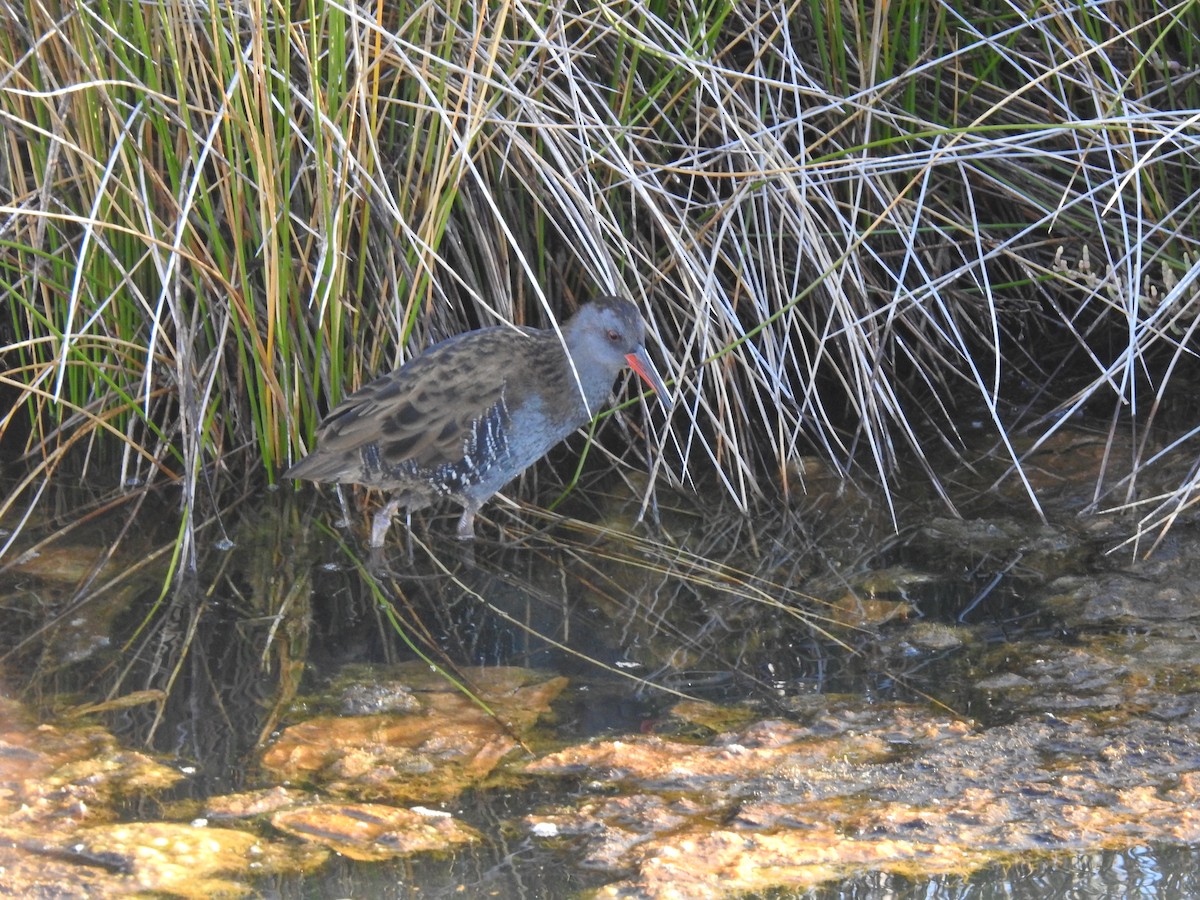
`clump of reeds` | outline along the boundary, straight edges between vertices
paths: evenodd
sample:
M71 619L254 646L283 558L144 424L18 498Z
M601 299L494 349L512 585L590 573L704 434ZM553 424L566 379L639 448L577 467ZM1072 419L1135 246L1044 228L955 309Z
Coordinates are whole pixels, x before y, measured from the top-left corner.
M1160 412L1195 362L1195 58L1200 12L1193 4L945 3L481 4L284 4L111 0L74 6L5 4L0 13L0 287L4 296L3 447L37 462L0 506L10 520L75 459L91 478L180 485L186 551L203 483L231 470L277 473L307 442L321 413L346 392L434 338L498 319L544 322L599 290L628 292L645 308L655 348L681 399L668 427L649 431L666 468L682 478L715 476L738 505L749 506L798 454L813 452L887 485L900 460L914 461L939 485L933 450L961 447L960 420L979 416L1023 478L1014 433L1032 428L1034 448L1076 409L1109 415L1112 432L1133 430L1132 448L1097 487L1097 502L1125 502L1160 448L1193 439L1196 425ZM1147 534L1192 500L1195 477L1166 492L1136 530ZM103 444L119 447L116 463L96 456ZM1121 477L1123 494L1106 500L1103 491Z

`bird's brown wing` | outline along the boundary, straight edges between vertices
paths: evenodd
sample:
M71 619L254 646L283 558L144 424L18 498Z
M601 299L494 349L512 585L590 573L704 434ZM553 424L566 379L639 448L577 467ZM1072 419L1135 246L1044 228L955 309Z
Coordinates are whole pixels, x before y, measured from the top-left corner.
M528 357L540 334L500 327L466 333L432 347L393 372L363 386L331 411L318 430L316 450L289 470L287 477L386 485L402 478L445 478L462 469L472 448L478 448L481 431L507 428L506 387L522 370L521 360Z

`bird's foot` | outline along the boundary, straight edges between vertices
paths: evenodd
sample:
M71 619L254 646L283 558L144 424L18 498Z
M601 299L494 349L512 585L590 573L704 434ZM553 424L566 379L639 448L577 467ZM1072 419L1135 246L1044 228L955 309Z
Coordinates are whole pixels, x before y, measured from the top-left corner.
M377 512L373 520L370 543L371 548L381 548L384 544L387 532L390 527L393 516L402 504L401 499L392 499L381 509Z
M335 484L335 493L339 502L341 516L338 520L334 522L334 527L341 529L348 529L353 523L353 519L341 484Z
M457 528L457 539L461 541L473 541L475 538L474 525L474 517L477 509L471 507L467 507L459 521Z

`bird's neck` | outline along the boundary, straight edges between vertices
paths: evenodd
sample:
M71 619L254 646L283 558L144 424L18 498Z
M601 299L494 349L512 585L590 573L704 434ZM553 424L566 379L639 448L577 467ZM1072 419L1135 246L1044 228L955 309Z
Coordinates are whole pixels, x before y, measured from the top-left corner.
M619 373L583 349L577 349L567 334L568 361L566 367L564 389L570 392L577 418L582 422L587 422L600 412L611 393L613 383Z

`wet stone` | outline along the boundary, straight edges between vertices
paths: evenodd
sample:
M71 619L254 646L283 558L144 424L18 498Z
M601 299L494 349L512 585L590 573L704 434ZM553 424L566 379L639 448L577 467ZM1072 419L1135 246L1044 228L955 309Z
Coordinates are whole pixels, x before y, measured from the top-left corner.
M425 852L445 852L461 845L477 842L481 838L477 832L459 822L449 814L428 810L403 809L380 804L318 804L279 812L272 816L272 825L302 840L324 846L352 859L374 861Z
M1189 729L1111 712L1104 723L1081 717L1029 718L987 729L900 705L855 710L831 708L820 728L765 720L698 745L646 737L596 742L550 754L526 767L541 776L569 775L602 796L582 796L525 818L529 833L575 844L588 864L621 874L599 896L725 897L758 891L809 888L856 868L903 874L965 873L1020 851L1047 852L1163 840L1189 842L1200 840L1200 813L1194 805L1200 769L1200 747Z
M314 794L281 786L276 786L247 792L210 797L204 804L204 815L209 818L218 819L228 819L247 818L268 815L280 810L311 802Z
M946 571L958 565L975 567L984 559L991 559L1004 565L1012 564L1014 573L1022 577L1049 580L1076 569L1090 551L1083 539L1064 528L1051 524L1035 524L1007 518L975 519L957 519L946 517L934 517L908 548L918 558L926 561L931 570Z
M708 702L687 700L675 704L671 709L671 714L675 719L716 732L722 732L747 723L756 716L749 708L724 706Z
M1098 710L1162 711L1162 718L1179 718L1170 711L1180 709L1179 695L1200 686L1200 644L1188 639L1174 640L1156 635L1120 634L1081 634L1075 647L1046 641L1005 645L985 655L979 662L980 670L994 672L975 681L974 689L983 695L986 708L997 714Z
M903 639L916 649L929 652L943 652L959 649L971 639L970 630L933 622L916 622L903 633Z
M84 725L73 728L33 724L17 708L10 708L11 717L0 721L0 828L26 829L52 822L55 827L103 821L112 816L111 808L119 798L133 794L163 790L179 782L183 775L145 754L120 748L111 734L98 726Z
M146 754L122 748L107 730L92 724L70 725L37 724L16 702L0 700L0 893L31 897L56 896L118 897L152 895L184 897L239 896L249 893L244 882L269 872L308 867L322 860L324 851L294 852L248 832L156 821L113 824L119 803L135 796L158 793L178 783L184 775Z
M85 829L60 848L61 853L123 873L140 889L179 896L202 898L213 894L235 896L246 893L246 887L221 876L257 876L287 868L297 868L304 856L309 857L308 866L323 860L323 855L314 856L307 849L300 854L247 832L163 822L117 824Z
M1190 634L1200 634L1200 593L1194 583L1183 584L1153 580L1122 574L1108 574L1096 576L1076 576L1060 578L1048 586L1042 600L1044 607L1058 616L1070 627L1092 627L1108 625L1139 625L1152 628L1169 623L1173 635L1178 636L1182 627Z
M1028 678L1013 672L1008 672L986 677L975 683L974 687L981 691L1011 691L1029 689L1033 687L1033 682Z
M427 666L411 665L390 669L384 677L393 678L404 671L418 708L409 712L353 716L320 716L286 727L261 756L262 767L281 780L306 782L340 798L382 800L394 803L427 802L454 797L490 776L504 758L520 747L517 737L532 727L566 685L565 678L550 678L513 667L469 668L462 675L491 713Z
M339 699L339 705L342 712L347 715L369 715L381 713L404 713L417 712L420 708L420 703L408 686L392 682L380 684L367 684L356 682L343 687Z

